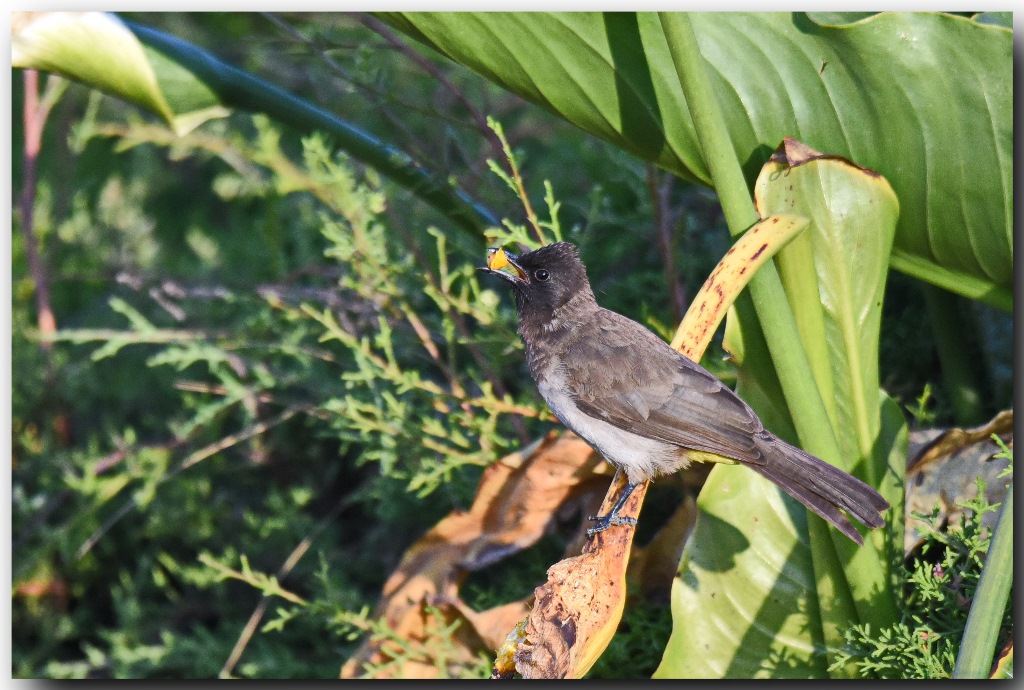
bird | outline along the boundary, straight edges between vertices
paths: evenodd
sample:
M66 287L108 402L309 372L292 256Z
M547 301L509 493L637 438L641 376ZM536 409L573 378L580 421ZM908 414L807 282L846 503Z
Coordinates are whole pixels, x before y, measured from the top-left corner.
M569 242L555 242L518 255L499 248L490 248L484 272L501 278L511 286L518 316L518 331L525 345L527 365L541 395L557 418L625 475L628 483L608 514L588 518L596 524L587 531L590 537L617 525L636 525L635 519L618 513L637 484L687 468L694 461L739 464L758 472L861 546L864 538L847 517L847 513L871 530L886 525L881 515L890 504L870 485L772 434L764 426L754 411L723 382L639 323L598 305L576 245Z

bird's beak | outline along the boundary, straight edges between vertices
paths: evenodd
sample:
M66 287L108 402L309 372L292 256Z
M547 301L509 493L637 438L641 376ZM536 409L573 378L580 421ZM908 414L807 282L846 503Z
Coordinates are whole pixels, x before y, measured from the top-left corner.
M488 248L487 266L479 268L513 283L529 283L528 273L521 268L518 262L518 256L514 254L507 252L500 248ZM514 270L515 274L500 270L508 266Z

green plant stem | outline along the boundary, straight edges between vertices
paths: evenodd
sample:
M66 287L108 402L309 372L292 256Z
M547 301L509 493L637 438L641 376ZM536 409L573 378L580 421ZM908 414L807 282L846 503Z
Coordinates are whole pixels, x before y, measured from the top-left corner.
M904 250L893 248L889 261L890 267L910 276L917 278L923 282L990 305L1006 313L1013 313L1013 291L1000 286L994 286L989 282L968 274L955 271L913 255Z
M684 13L659 13L680 80L731 235L738 236L758 220L749 192L705 68L688 16ZM806 376L811 367L798 335L797 326L773 261L762 267L750 282L750 293L777 372L799 436L809 451L832 462L841 461L839 448L813 376Z
M969 321L962 312L965 305L955 295L933 285L925 284L921 287L924 292L927 310L937 351L939 356L943 385L954 412L956 425L966 427L980 423L985 417L981 402L983 398L982 387L976 361L964 336L971 327Z
M750 281L750 295L800 441L807 451L846 470L807 355L801 343L796 322L788 303L774 262L767 262ZM658 13L702 149L731 234L737 236L758 220L751 198L704 64L688 15L684 13ZM854 620L882 625L897 619L896 600L887 584L886 569L871 541L866 541L855 569L848 558L840 558L846 564L845 578L853 595L853 609L846 598L835 596L836 587L820 587L828 580L842 580L843 573L834 571L820 556L813 559L816 580L821 594L820 606L827 647L840 646L843 640L835 634ZM736 302L742 319L749 310L741 299ZM811 530L812 541L822 531ZM808 515L809 521L821 520L816 515Z
M954 678L984 679L989 676L1004 610L1013 581L1013 527L1012 482L1005 497L968 616L960 650L953 673Z
M362 162L374 168L421 198L451 220L478 242L483 242L482 229L488 225L497 225L498 221L490 211L461 191L441 181L406 153L377 139L346 121L247 72L223 62L204 51L182 40L136 23L125 21L126 25L145 46L158 51L194 74L212 91L225 106L266 113L281 122L304 132L319 130L331 135L340 147Z
M808 511L808 529L819 611L821 617L822 635L826 642L825 653L830 667L836 662L835 653L839 648L835 642L844 640L844 632L852 620L851 616L856 615L856 603L853 599L848 582L843 576L843 568L830 536L827 523ZM850 678L858 678L857 669L851 662L832 672L833 676L841 675Z

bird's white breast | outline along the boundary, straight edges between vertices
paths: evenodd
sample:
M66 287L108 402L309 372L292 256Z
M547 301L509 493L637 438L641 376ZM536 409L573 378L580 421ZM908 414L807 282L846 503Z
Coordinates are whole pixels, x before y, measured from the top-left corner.
M571 397L566 393L565 374L561 366L556 365L551 368L538 387L542 396L556 416L570 429L582 438L611 463L623 469L631 482L638 482L681 469L689 463L678 447L624 430L603 420L592 417L581 411Z

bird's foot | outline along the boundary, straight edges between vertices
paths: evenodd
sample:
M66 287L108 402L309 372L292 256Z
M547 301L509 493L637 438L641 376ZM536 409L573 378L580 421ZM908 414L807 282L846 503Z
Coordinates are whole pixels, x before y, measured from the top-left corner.
M598 523L587 530L587 535L591 537L608 529L613 526L636 526L637 520L631 517L624 517L613 513L603 516L591 516L587 519Z

